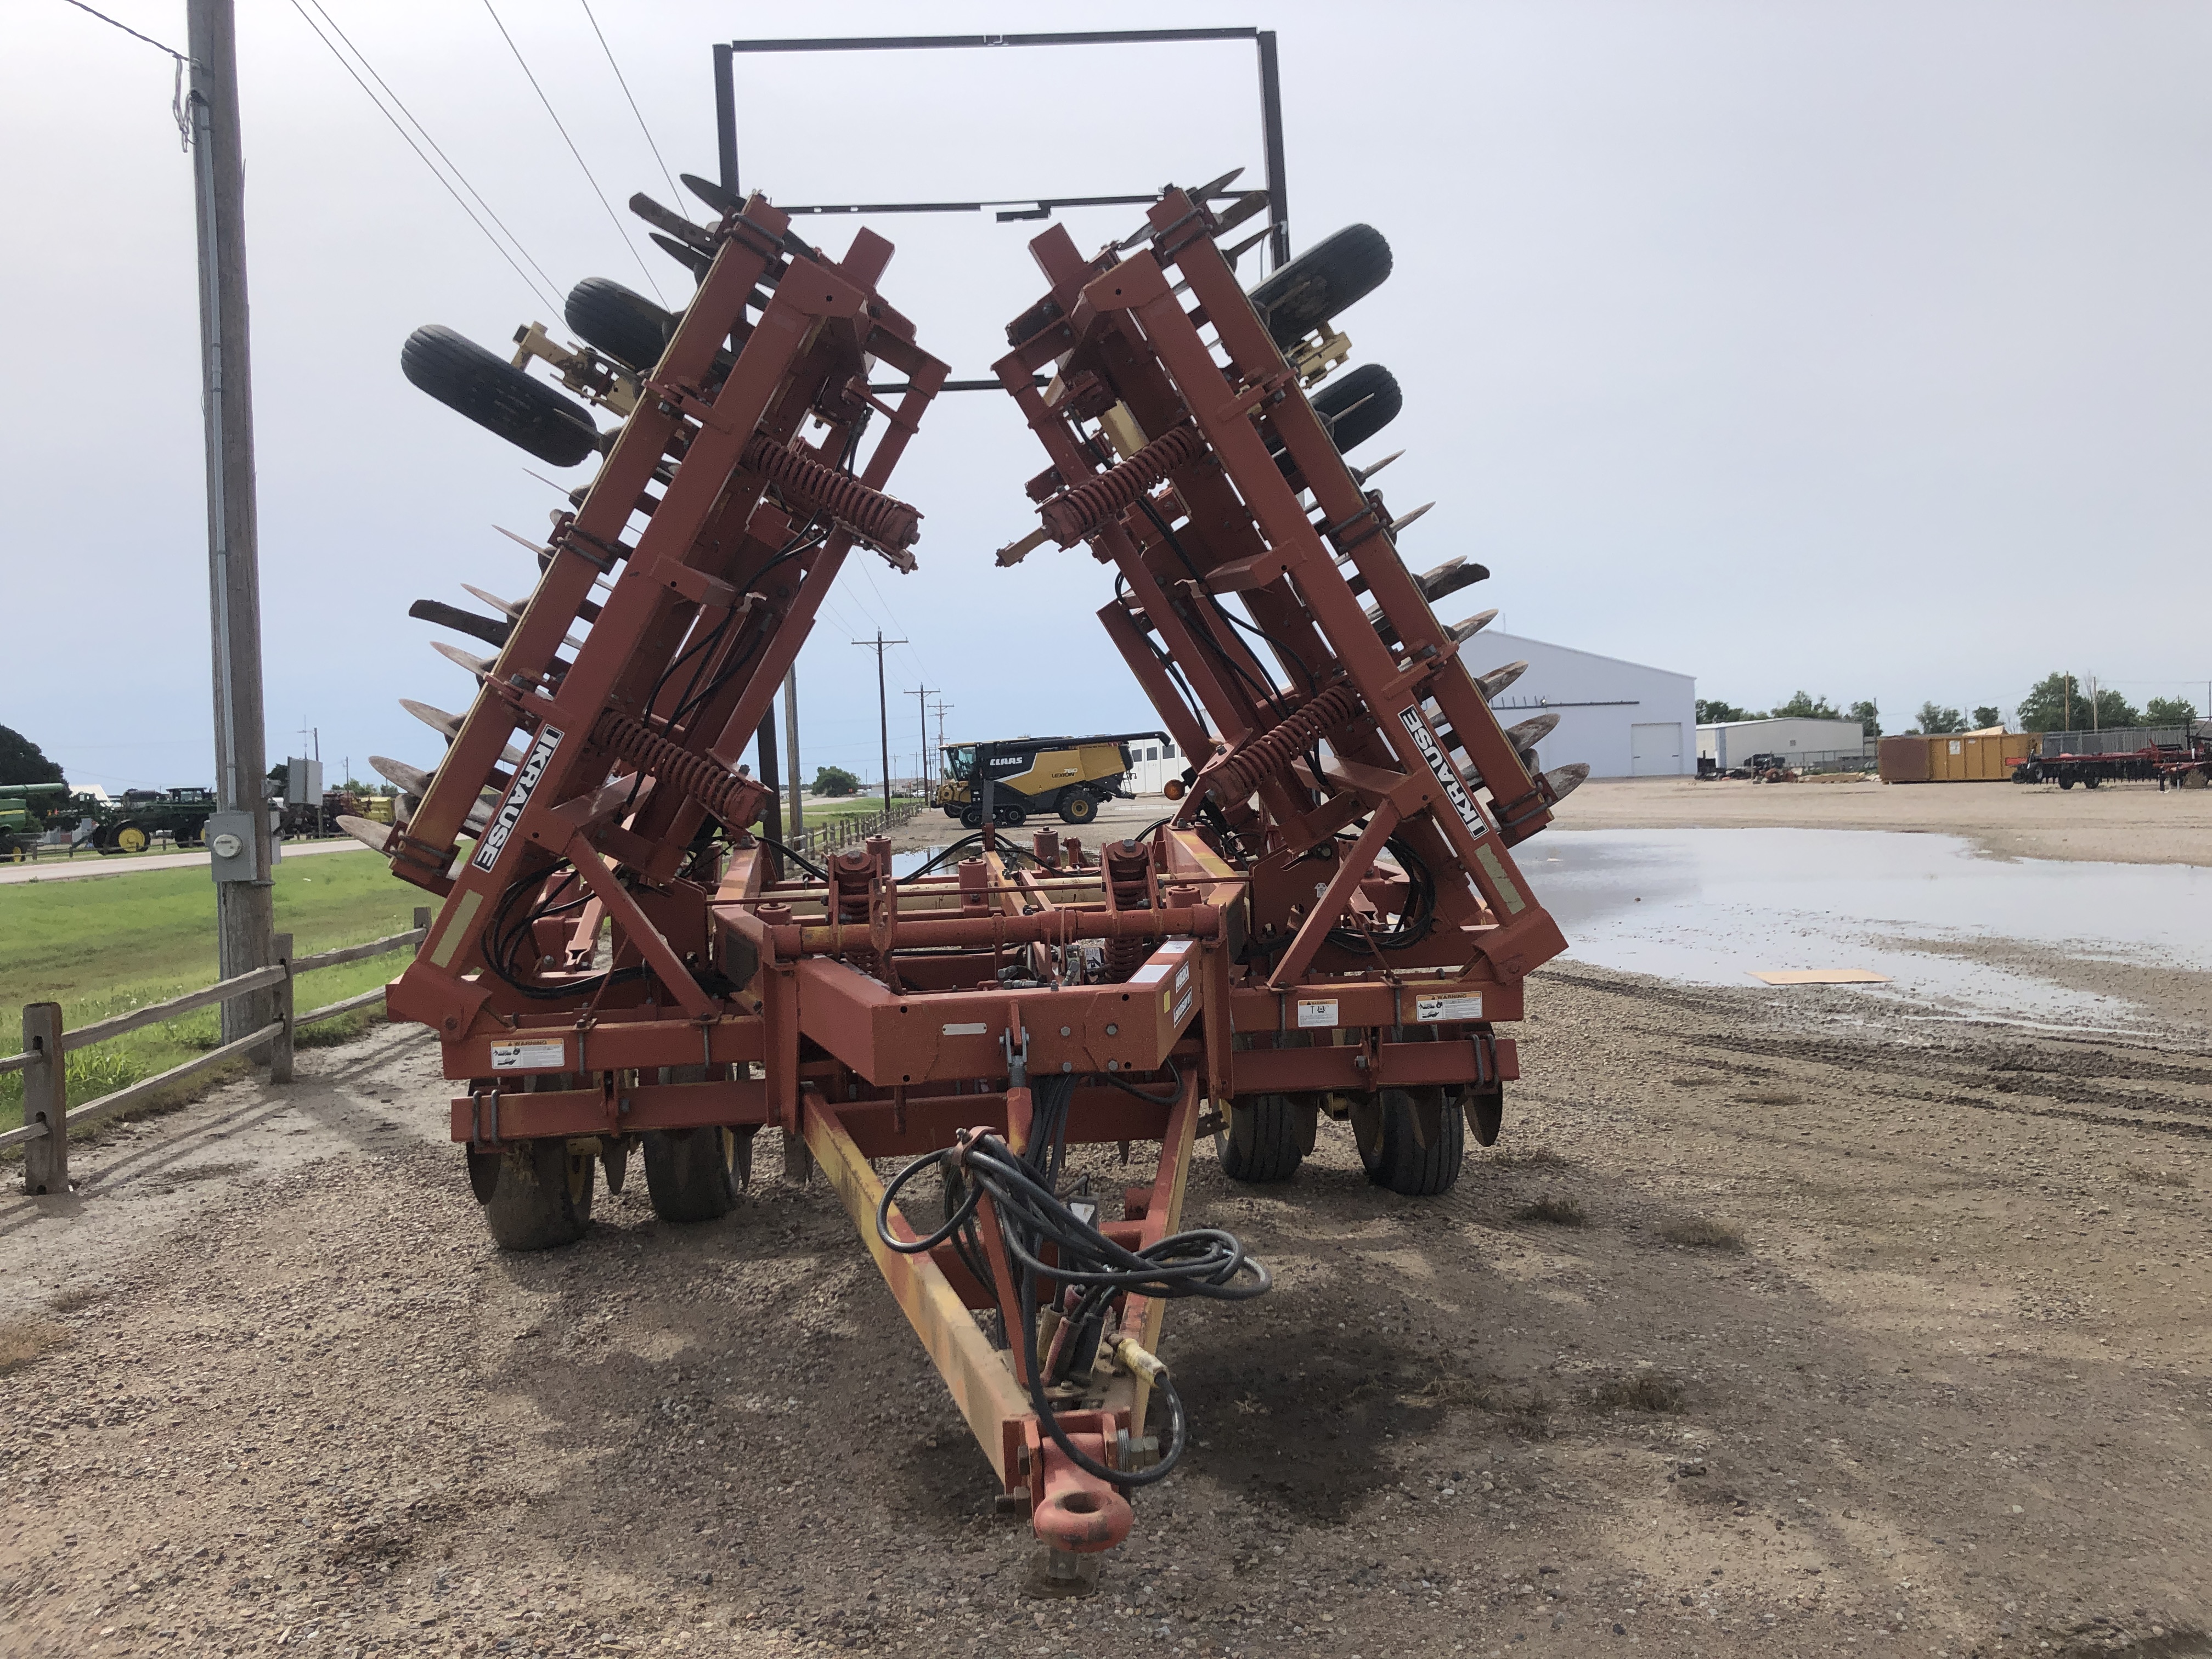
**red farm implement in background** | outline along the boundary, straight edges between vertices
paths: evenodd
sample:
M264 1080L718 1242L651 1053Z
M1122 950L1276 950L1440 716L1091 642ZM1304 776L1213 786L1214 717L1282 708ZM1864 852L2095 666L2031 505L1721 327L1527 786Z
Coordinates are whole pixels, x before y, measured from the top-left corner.
M919 514L884 491L945 371L875 290L891 248L865 229L841 262L804 245L774 206L687 180L720 217L703 227L638 198L700 285L679 318L604 281L580 284L566 309L575 347L527 327L511 363L439 329L417 331L403 360L418 386L552 462L605 459L541 548L536 592L489 615L425 600L415 611L493 647L489 659L441 645L480 683L465 716L410 704L449 744L434 773L380 761L404 793L396 824L348 826L445 903L387 1008L439 1032L470 1178L501 1245L543 1249L581 1235L600 1173L616 1190L640 1152L653 1209L668 1221L711 1220L734 1207L759 1128L781 1130L787 1172L820 1163L1061 1585L1081 1585L1133 1524L1128 1490L1166 1476L1190 1443L1188 1419L1158 1347L1168 1300L1257 1296L1270 1280L1228 1233L1181 1225L1193 1148L1207 1133L1232 1179L1289 1178L1327 1117L1348 1121L1371 1177L1407 1196L1442 1193L1458 1177L1468 1125L1486 1145L1498 1133L1525 975L1565 943L1510 857L1578 774L1534 770L1543 720L1502 730L1486 701L1455 653L1481 619L1445 629L1428 601L1486 574L1460 560L1417 580L1399 562L1390 515L1340 452L1396 410L1389 375L1363 369L1307 398L1349 347L1327 320L1387 271L1388 249L1364 228L1284 268L1248 299L1219 248L1207 191L1165 194L1136 253L1085 260L1058 229L1034 244L1054 289L1018 322L1000 371L1054 462L1033 487L1048 536L1115 564L1127 590L1103 617L1196 769L1176 818L1094 850L1042 830L1016 846L993 823L902 878L882 837L814 867L753 833L770 792L734 767L855 544L910 569ZM1152 1176L1129 1183L1090 1148L1158 1146ZM586 408L525 372L533 358L622 423L602 434ZM866 378L876 362L902 374L892 404Z

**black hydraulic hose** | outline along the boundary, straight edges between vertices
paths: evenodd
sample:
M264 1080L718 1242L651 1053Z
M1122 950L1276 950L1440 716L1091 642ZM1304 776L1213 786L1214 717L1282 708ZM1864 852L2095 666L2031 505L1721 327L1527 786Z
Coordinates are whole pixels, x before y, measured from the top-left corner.
M1030 1153L1017 1158L1001 1138L988 1132L962 1147L927 1155L905 1167L886 1188L876 1214L878 1238L901 1254L919 1254L954 1237L970 1222L983 1194L991 1196L1005 1248L1022 1274L1018 1290L1022 1353L1032 1405L1057 1445L1079 1468L1124 1488L1152 1484L1173 1469L1188 1440L1188 1419L1179 1395L1165 1374L1152 1378L1168 1412L1160 1462L1143 1472L1106 1468L1079 1451L1059 1425L1042 1375L1036 1338L1038 1281L1084 1287L1069 1319L1103 1318L1111 1299L1132 1294L1158 1298L1197 1296L1220 1300L1243 1300L1263 1294L1272 1286L1272 1274L1231 1235L1219 1229L1194 1229L1169 1236L1140 1250L1130 1250L1073 1212L1054 1190L1075 1078L1062 1073L1038 1087ZM932 1162L963 1178L969 1189L943 1225L926 1239L900 1242L890 1231L890 1210L896 1194ZM1057 1263L1048 1265L1039 1255L1046 1243L1056 1248Z
M754 840L793 862L809 873L825 881L829 878L827 871L781 843L765 836L755 833Z

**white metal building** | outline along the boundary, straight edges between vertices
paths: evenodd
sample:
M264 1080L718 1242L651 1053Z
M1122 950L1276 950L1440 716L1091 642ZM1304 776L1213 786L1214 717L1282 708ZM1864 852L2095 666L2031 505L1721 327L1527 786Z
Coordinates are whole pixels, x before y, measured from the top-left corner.
M1462 646L1462 661L1478 677L1517 659L1530 666L1492 705L1501 721L1510 726L1546 709L1562 715L1557 729L1538 746L1543 769L1576 763L1588 764L1593 776L1684 775L1695 773L1695 677L1494 630L1485 630Z
M1862 724L1855 720L1780 718L1723 722L1697 726L1697 755L1711 760L1723 770L1745 764L1752 755L1762 753L1831 757L1863 755L1866 742Z
M1179 754L1176 744L1170 740L1153 738L1131 741L1128 745L1133 764L1127 776L1127 787L1137 795L1156 795L1161 793L1168 779L1181 777L1192 763Z

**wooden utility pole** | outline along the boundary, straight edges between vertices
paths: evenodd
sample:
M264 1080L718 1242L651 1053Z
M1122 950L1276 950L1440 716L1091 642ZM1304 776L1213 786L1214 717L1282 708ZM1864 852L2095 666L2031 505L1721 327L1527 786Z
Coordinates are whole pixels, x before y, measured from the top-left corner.
M788 787L787 834L790 843L796 847L805 834L797 702L795 663L787 672L784 689L784 702Z
M265 754L240 125L237 97L233 0L188 0L189 122L193 155L202 339L218 811L231 815L227 830L209 824L217 888L218 962L222 978L242 975L273 961L271 836L264 800ZM230 1042L266 1024L272 1017L269 994L257 993L223 1004L222 1036ZM239 852L225 858L218 842L235 836Z
M929 744L927 698L941 689L933 688L918 688L907 694L918 696L921 726L921 747L919 760L922 795L926 806L929 799Z
M888 732L887 693L884 653L888 646L908 643L905 639L886 640L879 629L874 639L852 641L854 645L875 650L878 662L879 722L881 734L883 775L882 785L884 812L889 813L891 799Z

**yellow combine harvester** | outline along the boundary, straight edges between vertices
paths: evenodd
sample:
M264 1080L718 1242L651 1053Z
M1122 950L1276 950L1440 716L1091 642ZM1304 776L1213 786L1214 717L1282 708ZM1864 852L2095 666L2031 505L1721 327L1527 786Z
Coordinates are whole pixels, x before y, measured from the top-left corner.
M1030 814L1055 811L1063 822L1085 825L1097 817L1100 804L1116 796L1133 798L1125 781L1133 764L1127 744L1132 741L1159 740L1164 749L1172 749L1164 732L1018 738L946 745L943 750L944 778L936 793L935 804L969 829L981 827L988 798L994 821L1002 827L1019 826Z

